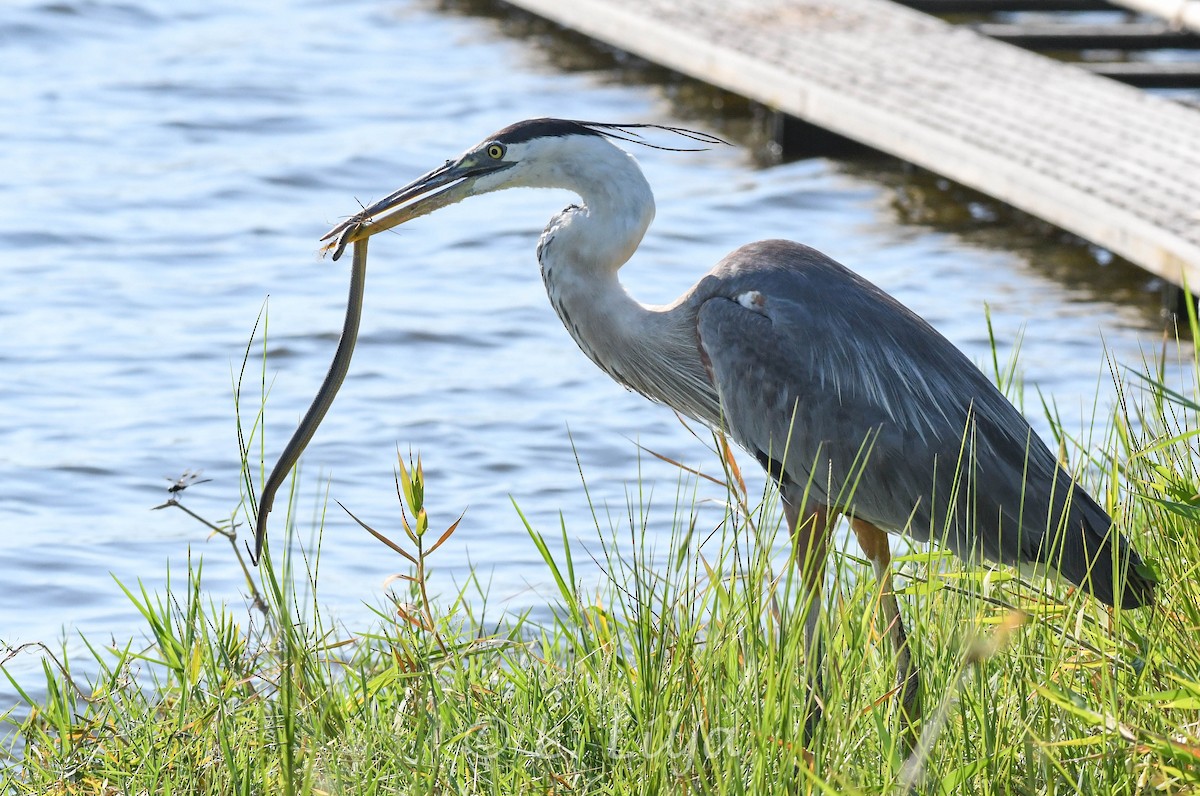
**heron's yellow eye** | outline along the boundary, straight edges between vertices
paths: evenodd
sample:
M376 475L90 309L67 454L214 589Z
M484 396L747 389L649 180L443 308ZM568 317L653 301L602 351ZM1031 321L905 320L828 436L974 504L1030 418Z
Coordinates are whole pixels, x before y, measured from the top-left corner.
M501 143L492 143L487 148L487 155L493 159L499 160L505 155L506 149Z

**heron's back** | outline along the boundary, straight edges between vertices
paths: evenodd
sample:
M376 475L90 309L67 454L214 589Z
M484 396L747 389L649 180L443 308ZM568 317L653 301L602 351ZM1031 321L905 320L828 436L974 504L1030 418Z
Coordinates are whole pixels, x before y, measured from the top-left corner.
M885 529L905 532L923 541L942 541L965 559L983 558L1014 565L1049 565L1108 604L1141 605L1151 598L1152 586L1139 559L1105 513L1065 471L1023 417L970 360L925 321L865 279L813 249L787 241L763 241L734 251L686 299L695 309L702 350L721 400L725 424L737 440L782 478L786 499L815 501L842 508ZM1123 589L1115 588L1115 573L1128 571Z

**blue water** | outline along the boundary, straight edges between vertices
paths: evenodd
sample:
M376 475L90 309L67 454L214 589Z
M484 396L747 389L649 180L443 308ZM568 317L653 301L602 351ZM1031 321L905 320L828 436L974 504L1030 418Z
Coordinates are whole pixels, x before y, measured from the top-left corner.
M801 239L849 264L924 315L980 363L989 358L984 306L989 305L1004 355L1023 328L1026 381L1054 398L1068 424L1090 417L1098 387L1102 413L1112 401L1102 350L1133 365L1160 336L1151 280L1101 254L882 158L813 159L769 165L745 105L523 21L417 1L129 2L9 0L0 7L0 249L0 646L42 641L80 651L79 633L101 643L142 637L138 614L112 581L158 589L202 556L208 594L240 606L245 584L227 544L178 510L152 511L181 472L200 469L212 481L187 490L185 505L214 521L230 517L240 498L232 384L259 311L268 306L266 457L272 463L324 374L340 327L348 268L317 258L317 239L331 224L510 122L539 115L688 125L728 135L734 145L697 153L636 151L658 197L658 219L623 278L642 301L667 302L737 244L769 236ZM545 300L533 255L544 220L571 199L565 194L508 192L444 211L373 242L362 336L350 376L305 459L297 525L306 539L327 494L382 530L400 529L392 473L397 449L423 455L435 524L468 509L459 531L435 559L437 584L450 593L474 564L498 609L541 605L554 594L511 501L545 532L557 533L560 516L572 535L594 543L597 535L576 467L577 454L596 504L619 518L640 474L662 510L650 533L669 529L678 473L638 451L636 443L714 473L717 463L671 413L617 387L578 352ZM327 515L320 588L330 612L353 626L381 596L384 578L403 567L334 506ZM37 690L38 655L26 651L6 667ZM262 346L250 358L247 404L257 408ZM284 497L273 515L274 539L283 538ZM0 713L17 700L10 687L0 684ZM582 556L581 577L595 581L598 571Z

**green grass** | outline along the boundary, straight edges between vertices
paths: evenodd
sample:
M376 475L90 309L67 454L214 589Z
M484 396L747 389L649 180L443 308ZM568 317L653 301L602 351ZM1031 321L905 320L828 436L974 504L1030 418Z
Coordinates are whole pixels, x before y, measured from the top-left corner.
M402 527L381 533L409 575L368 626L351 631L327 623L320 609L316 560L287 549L246 575L253 589L247 607L215 604L206 598L200 561L162 594L118 583L144 617L149 644L91 645L86 666L45 650L45 679L12 683L23 696L29 716L8 722L21 741L21 756L3 763L1 793L103 794L764 793L1200 793L1200 413L1194 389L1171 389L1164 365L1117 378L1123 400L1111 419L1075 441L1044 401L1062 452L1089 451L1085 479L1160 573L1159 605L1152 610L1112 612L1084 595L1000 570L967 569L938 551L899 557L902 610L924 682L923 750L907 760L896 730L892 661L874 620L875 582L852 544L831 557L824 722L807 750L802 742L805 669L796 567L782 561L777 501L749 496L730 457L713 455L729 486L729 508L718 522L696 509L697 479L682 470L675 504L650 507L641 492L630 493L627 515L602 532L598 562L608 578L603 589L580 588L597 566L569 543L584 528L527 529L558 592L549 621L511 616L503 626L483 626L468 591L441 595L426 566L442 544L455 544L452 524L434 525L424 510L424 477L419 464L399 462L395 488L406 514ZM647 550L643 528L668 513L675 531L669 550ZM998 380L1013 385L1016 368L995 362ZM1193 384L1200 367L1184 361L1182 383ZM240 553L229 522L213 524ZM71 675L79 667L99 672L85 683ZM248 449L262 415L243 435ZM240 512L251 512L249 488Z

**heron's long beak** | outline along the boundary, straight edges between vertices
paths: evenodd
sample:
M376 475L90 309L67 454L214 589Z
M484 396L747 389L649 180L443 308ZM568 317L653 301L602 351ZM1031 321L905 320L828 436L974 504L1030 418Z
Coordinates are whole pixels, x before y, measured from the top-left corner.
M333 249L332 259L337 260L349 244L463 200L473 194L474 185L478 177L506 167L509 164L488 164L482 165L461 161L450 161L366 208L337 226L320 239L328 242L324 250ZM394 211L377 221L373 217L389 211Z

